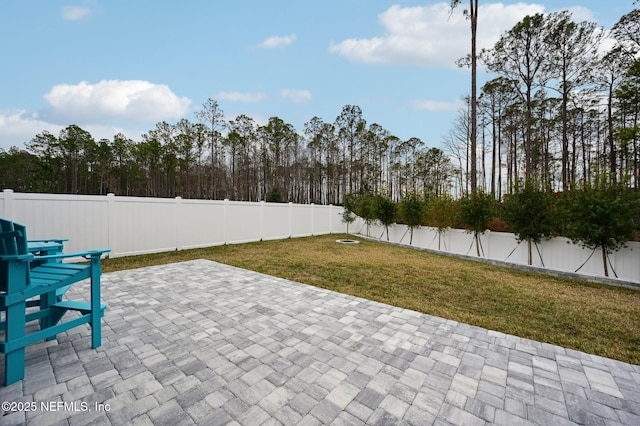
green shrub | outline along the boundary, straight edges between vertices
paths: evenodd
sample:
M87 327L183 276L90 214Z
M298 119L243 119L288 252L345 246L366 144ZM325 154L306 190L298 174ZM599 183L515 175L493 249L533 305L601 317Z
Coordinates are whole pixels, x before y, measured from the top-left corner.
M487 230L491 219L494 217L496 209L496 202L492 196L481 191L477 190L461 198L459 202L460 208L459 213L459 217L465 228L468 232L473 234L476 245L477 255L481 256L481 245L479 236Z
M342 222L346 224L347 228L347 233L349 233L349 225L355 221L356 217L355 212L357 204L357 197L352 194L348 194L344 196L343 207L343 211L341 215Z
M412 243L413 233L414 229L418 227L422 224L425 208L425 204L417 193L413 192L408 192L402 199L399 205L399 212L402 222L407 225L410 231L410 246Z
M389 232L388 228L395 222L396 214L396 205L390 198L385 195L380 194L376 194L373 198L373 208L375 217L385 228L387 239L388 242L389 238Z
M355 213L364 220L367 227L366 235L369 236L369 229L372 222L376 219L375 214L373 202L373 197L369 194L365 193L357 196L356 208Z
M555 204L555 197L551 192L539 190L534 183L527 181L523 188L517 187L515 192L507 196L502 204L502 216L512 229L515 234L518 241L527 241L528 245L528 264L532 265L532 243L538 244L544 238L550 238L553 234L556 225Z
M459 215L458 208L458 203L450 198L448 195L441 195L437 197L431 198L427 204L425 215L426 223L430 226L437 228L438 236L438 249L441 250L441 245L442 237L447 230L456 226L456 219Z
M640 210L638 195L622 183L613 184L609 183L597 185L585 184L580 188L563 195L563 212L565 216L565 222L564 233L572 242L594 250L600 247L602 254L603 266L605 276L609 276L607 261L609 252L618 250L634 237L634 232L637 228L635 221Z

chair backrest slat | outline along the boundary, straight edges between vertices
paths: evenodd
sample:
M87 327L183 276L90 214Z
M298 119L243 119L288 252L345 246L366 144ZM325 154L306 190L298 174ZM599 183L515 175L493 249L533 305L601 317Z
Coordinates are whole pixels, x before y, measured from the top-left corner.
M18 254L27 254L28 252L27 234L25 225L19 224L14 222L14 228L20 235L16 238L16 242Z
M26 227L23 225L4 219L0 219L0 255L14 255L27 254L28 252L27 244Z

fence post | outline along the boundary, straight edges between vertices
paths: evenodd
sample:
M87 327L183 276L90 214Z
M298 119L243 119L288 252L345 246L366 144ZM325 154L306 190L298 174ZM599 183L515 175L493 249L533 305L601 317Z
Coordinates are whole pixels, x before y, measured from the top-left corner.
M4 189L3 194L3 199L4 197L2 216L8 220L14 221L14 210L14 200L13 196L14 192L12 189Z
M118 253L117 238L118 229L117 222L118 213L116 210L116 201L114 193L107 193L107 222L108 226L107 233L107 246L112 250L107 256L113 257L117 257Z
M490 256L491 250L491 243L492 237L491 230L487 230L486 235L487 233L487 240L486 244L487 246L485 254L485 256L488 260L489 259L492 257Z
M174 219L175 231L175 241L174 239L176 250L182 250L182 241L180 229L181 229L180 224L181 211L182 201L182 197L176 195L175 200L175 210L174 208L175 215Z
M333 213L334 215L333 209L333 205L331 204L328 205L329 213L329 234L333 234L334 233L333 228Z
M264 241L265 229L265 201L261 199L260 203L259 214L259 237L260 241Z
M293 218L293 212L292 214L293 208L293 204L294 203L290 202L288 204L288 210L289 234L289 238L292 238L293 236L293 222L292 224Z
M311 235L314 236L315 234L315 204L313 203L311 203Z
M224 199L223 212L223 236L224 244L227 245L229 244L228 237L227 227L228 223L228 213L229 199Z

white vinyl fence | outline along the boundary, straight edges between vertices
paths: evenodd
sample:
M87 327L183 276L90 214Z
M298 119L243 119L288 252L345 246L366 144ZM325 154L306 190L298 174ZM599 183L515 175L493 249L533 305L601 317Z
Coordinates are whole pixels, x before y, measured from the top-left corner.
M578 272L579 274L596 277L604 277L603 262L600 248L595 251L573 244L566 238L557 237L549 240L544 240L536 247L532 245L532 266L563 272ZM476 247L472 234L459 229L450 229L439 236L436 228L426 227L414 228L412 246L425 249L440 251L453 254L477 257ZM518 244L514 234L488 231L481 236L481 257L491 260L522 265L528 265L528 249L526 241ZM640 242L629 242L625 248L610 254L609 278L615 278L614 270L620 280L640 284ZM394 225L389 228L389 242L409 245L410 233L405 225ZM386 233L381 225L370 225L368 236L386 241ZM350 225L349 231L367 236L367 228L362 219Z
M342 208L337 206L305 205L276 203L197 200L174 198L166 199L137 197L65 195L18 193L5 189L0 195L0 216L26 225L29 239L55 238L69 238L64 251L70 252L101 248L111 248L110 257L114 257L228 244L345 232L346 228L341 219Z
M287 204L280 203L191 200L176 198L165 199L136 197L62 195L17 193L5 189L0 195L0 216L26 225L29 239L54 238L69 238L64 250L70 252L101 248L111 248L110 257L114 257L256 241L346 232L346 226L341 220L342 207L334 206ZM596 277L604 277L601 253L575 246L563 237L543 241L533 253L533 266L564 272L573 272ZM460 255L476 256L476 249L472 235L462 230L451 229L439 236L435 228L421 227L414 230L412 246ZM528 252L526 243L518 244L514 235L509 233L487 232L481 236L482 258L523 265L527 264ZM640 284L640 243L630 242L627 247L610 255L610 279L616 273L621 280ZM395 225L389 228L389 238L391 242L409 245L410 236L405 225ZM386 240L383 226L370 225L369 236ZM367 228L359 218L348 230L353 233L367 234Z

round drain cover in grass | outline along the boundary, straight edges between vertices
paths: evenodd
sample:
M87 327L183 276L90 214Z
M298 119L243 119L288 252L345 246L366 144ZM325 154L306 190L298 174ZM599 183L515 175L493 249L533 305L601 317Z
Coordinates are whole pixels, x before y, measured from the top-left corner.
M339 239L335 242L342 244L359 244L359 241L355 240L347 239Z

